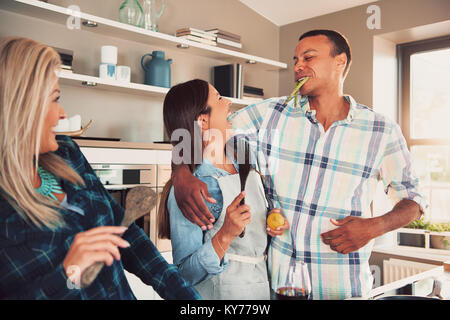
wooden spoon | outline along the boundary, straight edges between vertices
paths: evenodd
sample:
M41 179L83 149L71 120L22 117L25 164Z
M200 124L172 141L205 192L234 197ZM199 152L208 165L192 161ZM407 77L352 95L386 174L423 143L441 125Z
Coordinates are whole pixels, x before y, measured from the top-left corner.
M128 227L136 220L146 214L149 213L156 204L157 196L156 192L149 187L143 186L138 186L128 191L126 198L126 205L125 214L121 226ZM96 262L84 271L81 276L80 286L84 288L88 287L96 278L104 266L104 262Z

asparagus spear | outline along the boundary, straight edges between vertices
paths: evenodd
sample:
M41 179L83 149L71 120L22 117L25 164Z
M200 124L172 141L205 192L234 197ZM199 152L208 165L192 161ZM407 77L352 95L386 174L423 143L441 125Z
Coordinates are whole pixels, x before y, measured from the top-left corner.
M300 89L303 85L309 78L310 77L304 77L299 81L297 85L291 93L284 103L285 106L292 98L293 97L298 93ZM295 103L296 105L296 100Z

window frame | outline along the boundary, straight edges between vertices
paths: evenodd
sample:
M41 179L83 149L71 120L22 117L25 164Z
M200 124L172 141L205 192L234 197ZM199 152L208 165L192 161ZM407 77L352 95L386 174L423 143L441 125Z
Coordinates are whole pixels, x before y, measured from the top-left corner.
M411 150L411 146L416 145L446 145L450 146L450 139L416 139L411 138L411 98L410 81L411 77L410 70L410 58L413 54L441 49L450 48L450 36L436 38L402 44L397 45L397 54L399 62L399 80L398 78L399 87L398 106L398 119L409 150Z
M421 138L411 138L411 87L410 58L413 54L442 49L450 49L450 35L442 37L406 43L397 45L398 69L398 117L401 128L409 150L414 146L446 146L450 147L450 139L442 138L437 139ZM432 219L432 216L427 217Z

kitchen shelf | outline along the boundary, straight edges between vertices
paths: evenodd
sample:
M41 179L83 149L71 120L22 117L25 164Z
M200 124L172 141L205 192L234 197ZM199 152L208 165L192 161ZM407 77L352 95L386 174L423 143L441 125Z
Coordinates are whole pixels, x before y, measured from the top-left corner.
M98 27L87 27L80 23L82 30L86 30L104 35L138 42L167 48L175 47L181 44L189 46L189 53L197 55L226 61L230 63L245 63L251 61L256 63L246 65L251 68L262 68L266 70L272 70L276 71L287 68L287 64L280 62L236 51L207 45L183 39L178 38L174 36L141 28L81 12L74 13L67 8L35 0L2 0L0 3L0 9L10 11L44 20L66 25L69 17L72 15L80 18L82 22L87 21L91 21L97 23Z
M97 77L90 76L81 74L71 73L62 71L58 73L60 80L60 84L74 86L89 88L128 93L137 94L156 97L155 96L163 97L167 93L169 89L162 87L146 85L142 84L122 82L114 80L108 79L104 79ZM83 84L85 83L90 83L91 85Z
M114 80L107 79L62 71L57 73L60 79L60 84L65 85L97 89L118 92L128 93L156 97L164 97L169 89L167 88L142 84L122 82ZM255 101L242 99L229 98L232 102L234 107L237 106L246 106L255 103ZM86 83L95 84L93 87L86 84Z

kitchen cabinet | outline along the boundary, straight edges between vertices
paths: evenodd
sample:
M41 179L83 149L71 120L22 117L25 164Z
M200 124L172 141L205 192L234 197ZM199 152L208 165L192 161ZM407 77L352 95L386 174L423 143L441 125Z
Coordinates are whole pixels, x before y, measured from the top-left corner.
M167 252L171 251L171 245L170 240L158 238L157 218L162 192L164 186L171 176L171 146L160 144L135 143L80 140L75 139L87 160L94 168L99 167L111 167L124 165L128 166L139 165L150 165L147 171L152 173L148 175L147 184L141 184L152 188L158 195L156 206L152 209L148 215L144 216L144 230L160 252ZM117 182L113 184L104 185L107 190L124 190L138 185L124 185Z

